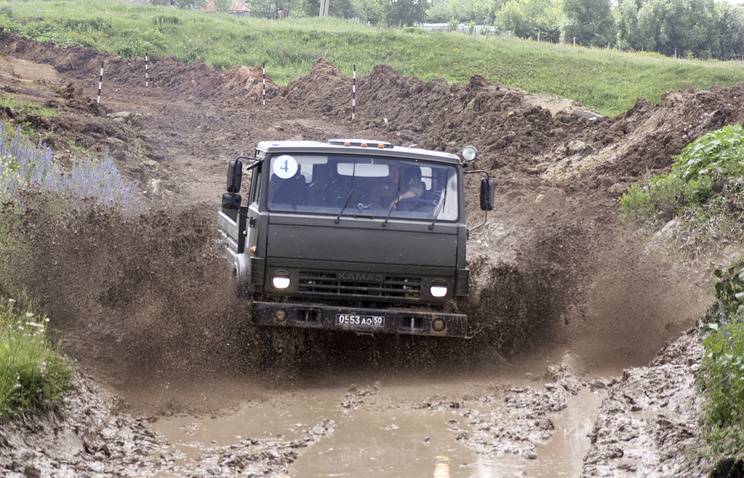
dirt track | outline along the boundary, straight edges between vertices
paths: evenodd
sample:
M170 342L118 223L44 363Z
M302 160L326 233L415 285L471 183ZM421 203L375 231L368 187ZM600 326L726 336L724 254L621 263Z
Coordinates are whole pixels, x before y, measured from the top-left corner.
M466 87L406 78L381 65L359 82L359 122L350 124L349 80L323 60L309 74L284 88L269 87L269 105L259 106L256 71L245 68L223 74L202 66L163 60L152 65L153 87L145 89L141 62L109 57L81 48L62 50L0 33L0 92L45 103L60 113L55 118L13 118L50 133L64 161L75 155L66 142L112 155L124 171L140 182L151 208L135 218L93 213L69 218L57 227L28 230L30 247L44 251L45 262L23 264L63 340L63 347L93 378L124 401L94 398L99 416L85 424L99 440L80 441L75 419L63 421L53 445L36 435L24 446L13 440L19 430L0 430L13 446L0 453L0 467L21 473L30 459L44 475L54 467L81 473L247 474L373 476L558 476L681 472L695 476L700 465L658 459L676 439L654 438L659 446L631 463L622 456L644 446L644 433L608 443L622 424L611 423L612 403L627 385L663 388L671 383L649 368L622 377L623 368L646 365L665 342L690 325L710 297L695 271L673 266L654 244L650 248L616 222L615 199L626 185L671 163L671 156L700 134L733 121L744 111L744 87L669 94L658 107L641 102L617 119L602 118L576 106L554 109L552 101L489 84L476 76ZM496 325L497 332L466 346L349 336L312 337L287 341L284 347L313 351L295 362L254 366L265 336L234 323L241 307L228 297L227 274L210 248L213 208L223 188L225 161L238 153L249 153L258 139L325 139L333 137L370 137L452 151L472 142L482 151L479 166L493 170L500 187L496 218L471 239L469 254L479 295L472 306L479 320ZM633 409L636 430L652 429L664 412L653 408L645 415ZM101 58L107 65L102 106L92 101ZM70 417L79 417L81 408L75 400L66 408ZM471 208L470 221L476 223L480 215ZM179 279L165 281L163 269ZM136 423L125 412L146 418Z

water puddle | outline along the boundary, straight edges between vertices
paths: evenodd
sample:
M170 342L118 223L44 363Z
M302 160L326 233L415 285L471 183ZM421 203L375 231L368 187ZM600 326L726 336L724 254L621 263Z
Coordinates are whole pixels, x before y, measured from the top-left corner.
M295 439L326 418L337 419L341 413L338 406L339 391L316 391L312 393L280 393L263 401L254 401L242 403L235 409L208 415L199 415L181 414L156 419L149 428L161 435L190 459L198 459L204 448L231 445L245 438L275 438L285 440Z
M166 394L153 394L159 407L177 397L181 403L193 406L220 401L214 398L224 390L229 399L222 406L206 411L195 408L158 416L150 425L151 430L164 437L184 457L175 464L185 471L220 447L230 447L246 439L268 440L273 443L288 442L302 438L316 425L327 420L333 420L333 431L320 437L309 446L297 450L297 456L288 469L288 476L307 477L429 477L442 478L541 477L580 476L583 458L590 446L589 435L603 394L584 388L570 399L566 409L548 416L555 427L552 438L538 445L532 459L519 455L488 455L468 446L473 418L486 415L501 407L506 407L504 392L514 386L541 388L543 381L535 378L539 367L535 367L528 380L523 373L497 377L444 377L440 379L401 377L342 387L339 383L307 386L292 390L277 390L243 383L232 388L228 383L213 384L213 389L186 393L178 387L171 387ZM504 426L509 428L510 413L504 408ZM233 400L244 393L245 400Z
M470 464L474 461L474 454L455 440L447 425L449 414L442 412L429 413L415 410L377 411L359 410L344 420L337 428L335 433L302 455L292 468L292 476L315 477L358 477L365 476L388 477L415 476L435 476L443 478L453 476L452 472Z
M498 469L499 473L486 476L492 477L503 476L547 478L552 477L572 477L581 476L583 460L591 445L589 435L592 431L597 412L605 395L601 392L593 392L585 388L569 401L566 408L550 417L555 427L553 435L549 441L537 445L535 460L516 456L503 456L492 459L491 466Z

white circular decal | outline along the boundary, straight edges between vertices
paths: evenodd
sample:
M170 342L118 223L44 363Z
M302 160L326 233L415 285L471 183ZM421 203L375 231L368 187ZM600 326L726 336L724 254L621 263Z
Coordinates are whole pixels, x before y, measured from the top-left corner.
M288 179L292 177L296 174L298 169L298 165L294 157L289 155L281 155L274 160L273 167L273 173L277 176L282 179Z

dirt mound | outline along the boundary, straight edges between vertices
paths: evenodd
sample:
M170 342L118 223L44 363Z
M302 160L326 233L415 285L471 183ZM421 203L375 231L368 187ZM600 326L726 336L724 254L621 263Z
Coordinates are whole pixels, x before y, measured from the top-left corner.
M50 43L40 43L6 32L0 31L0 54L10 55L52 65L57 71L75 79L91 87L97 86L101 64L104 63L104 95L112 85L125 85L133 90L132 94L146 95L144 58L125 58L101 52L95 49L76 46L58 47ZM150 86L158 87L181 98L192 100L222 98L225 94L222 74L200 61L185 64L170 57L160 59L150 59Z
M349 98L348 112L350 119L351 107L351 82L336 66L322 58L317 60L309 73L289 83L287 87L281 91L281 95L290 106L306 108L324 115L338 115L339 103L344 98Z
M256 67L236 66L223 75L223 80L225 88L238 94L247 94L249 98L259 100L262 98L263 84L263 73L261 67ZM277 95L279 89L267 75L266 80L266 97L271 98Z
M744 107L744 85L740 84L732 87L711 89L707 91L693 90L665 94L659 106L654 106L643 100L639 100L634 107L611 122L605 131L595 131L583 138L587 141L580 147L564 148L551 154L551 164L543 178L564 186L608 187L616 183L636 181L641 177L661 171L670 166L674 155L678 154L685 146L701 135L736 121L739 113Z
M456 151L466 143L478 146L482 158L480 166L490 169L499 169L505 166L523 171L540 162L540 154L564 142L566 138L598 122L575 114L561 112L553 116L549 110L529 103L522 92L492 84L479 76L473 77L468 85L451 85L442 80L427 81L399 75L388 65L377 65L369 75L359 79L357 98L358 128L381 131L397 138L397 143L415 143L420 146L441 150ZM308 75L289 84L282 95L292 107L308 109L319 114L341 119L350 118L351 108L351 81L332 66L321 60Z

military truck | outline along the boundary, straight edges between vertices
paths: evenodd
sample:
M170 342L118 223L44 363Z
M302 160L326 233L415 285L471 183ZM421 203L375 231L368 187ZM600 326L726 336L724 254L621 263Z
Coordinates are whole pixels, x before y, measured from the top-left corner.
M495 183L485 172L467 170L478 152L471 146L464 147L460 156L444 152L397 146L383 141L336 139L326 142L304 141L264 141L257 144L254 157L240 157L228 162L227 191L223 194L219 220L219 233L240 294L250 298L250 317L257 326L342 330L366 334L382 333L469 338L468 321L459 304L468 296L469 274L466 262L467 229L463 174L481 173L480 208L485 211L493 209ZM242 196L242 174L250 170L250 185Z

